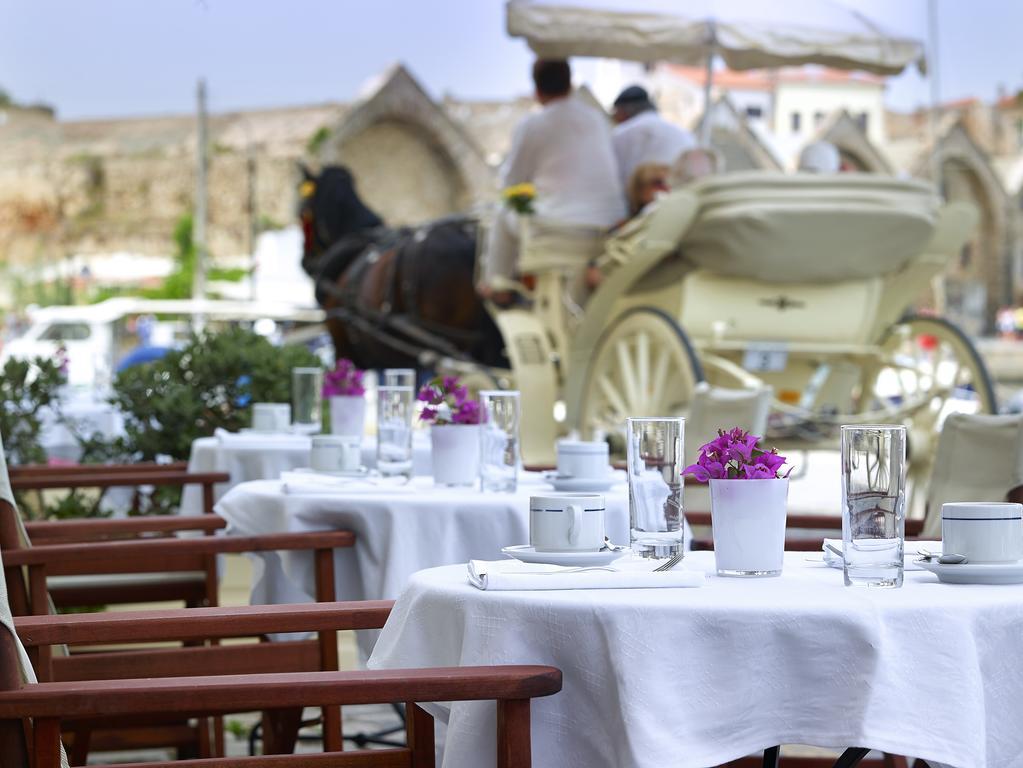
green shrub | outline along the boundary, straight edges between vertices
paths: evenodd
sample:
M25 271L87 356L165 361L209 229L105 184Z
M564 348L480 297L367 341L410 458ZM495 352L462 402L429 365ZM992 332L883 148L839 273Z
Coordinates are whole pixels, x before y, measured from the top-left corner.
M8 462L12 464L45 463L47 456L40 442L42 427L41 411L45 408L58 406L57 397L58 390L66 381L62 359L39 358L30 360L8 359L0 373L0 429Z
M233 431L250 424L252 402L290 402L291 368L301 366L316 366L320 363L313 353L300 346L275 347L263 337L243 329L231 329L218 333L193 336L185 348L170 353L159 361L126 369L115 377L113 400L125 416L128 446L134 451L138 460L152 460L162 454L181 461L188 458L192 441L199 437L211 435L219 427Z

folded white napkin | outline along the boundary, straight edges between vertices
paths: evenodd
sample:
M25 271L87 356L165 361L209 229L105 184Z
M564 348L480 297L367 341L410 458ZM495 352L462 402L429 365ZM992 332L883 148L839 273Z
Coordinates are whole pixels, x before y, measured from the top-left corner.
M401 478L368 477L348 478L313 472L282 472L281 477L283 492L288 495L321 494L341 492L348 493L415 493L416 489Z
M310 436L305 435L286 433L279 433L245 432L233 433L221 428L216 428L214 435L222 445L242 447L279 447L310 448L311 444Z
M922 570L919 566L912 562L921 548L932 552L941 553L941 541L906 541L904 545L904 557L906 561L904 566L905 570ZM839 569L843 568L843 561L840 555L831 550L828 545L842 553L843 549L843 540L826 538L823 543L823 560L828 566Z
M552 565L524 563L516 560L491 561L471 560L468 564L468 581L481 590L552 590L597 589L663 588L698 587L704 583L705 577L703 571L689 571L681 564L666 572L652 572L662 561L625 558L608 566L575 568Z

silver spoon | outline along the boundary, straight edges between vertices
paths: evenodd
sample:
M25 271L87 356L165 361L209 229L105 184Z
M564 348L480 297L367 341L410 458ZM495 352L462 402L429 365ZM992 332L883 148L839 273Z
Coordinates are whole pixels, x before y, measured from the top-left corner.
M952 564L964 564L968 563L968 558L964 555L952 553L944 554L933 553L928 550L922 549L918 549L917 554L923 559L927 561L935 560L937 563L945 565Z

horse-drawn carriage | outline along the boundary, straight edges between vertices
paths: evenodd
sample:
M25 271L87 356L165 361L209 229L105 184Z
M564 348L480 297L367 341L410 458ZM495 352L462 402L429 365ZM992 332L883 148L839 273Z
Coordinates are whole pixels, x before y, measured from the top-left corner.
M549 461L557 435L576 429L584 435L621 433L626 416L690 414L693 444L718 425L766 425L773 443L790 448L833 447L840 423L905 422L910 428L915 472L924 472L939 422L950 409L993 413L995 401L991 379L970 340L942 317L910 314L971 235L977 216L967 205L943 205L930 184L869 174L818 175L749 172L715 175L667 195L613 233L523 215L520 262L526 302L508 310L488 305L486 316L474 310L478 333L469 339L464 322L456 333L445 333L441 310L411 296L411 259L398 253L389 263L383 246L336 259L350 274L384 271L399 288L375 299L340 280L326 306L335 321L335 343L361 335L366 346L399 348L405 359L467 375L479 385L512 387L522 391L524 421L522 453L528 463ZM449 244L434 255L448 260L483 240L470 222L445 222L439 226ZM447 304L465 304L473 275L448 272ZM584 41L578 24L564 26L574 37L567 43L593 55L600 28ZM613 42L615 53L643 58L650 48L629 38ZM591 293L581 278L590 263L597 263L604 279ZM409 234L410 247L426 247L437 228ZM539 29L549 46L555 26L546 15ZM456 249L451 228L465 235ZM894 64L877 64L874 71L893 71ZM365 284L387 283L370 275Z

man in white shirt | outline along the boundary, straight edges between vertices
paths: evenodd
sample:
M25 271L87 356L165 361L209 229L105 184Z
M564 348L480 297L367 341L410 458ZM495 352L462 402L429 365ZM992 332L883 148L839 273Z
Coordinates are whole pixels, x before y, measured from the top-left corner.
M610 128L603 113L571 95L571 70L565 60L538 60L533 68L536 97L542 108L524 119L516 128L509 153L502 167L500 178L502 188L529 182L536 188L534 208L536 216L561 222L609 228L625 217L626 209L611 140ZM490 231L484 261L481 265L479 290L482 296L504 303L510 298L505 292L507 282L515 277L518 254L519 216L505 207L497 216Z
M622 185L626 187L637 167L646 164L672 165L683 152L696 147L696 141L691 133L663 119L657 112L656 107L646 90L638 86L630 86L621 92L614 103L613 119L616 125L613 131L613 144Z

